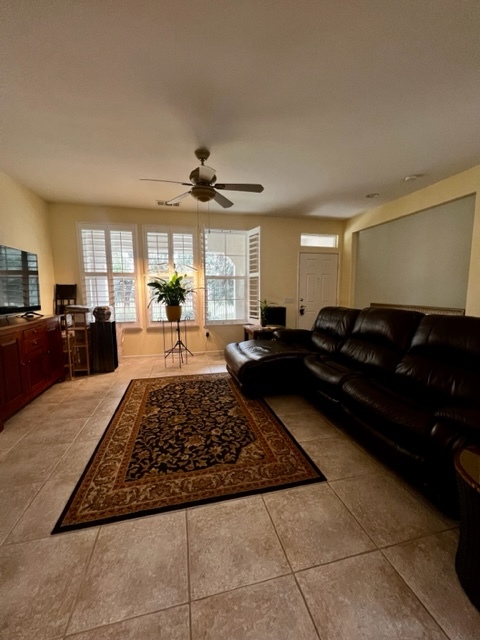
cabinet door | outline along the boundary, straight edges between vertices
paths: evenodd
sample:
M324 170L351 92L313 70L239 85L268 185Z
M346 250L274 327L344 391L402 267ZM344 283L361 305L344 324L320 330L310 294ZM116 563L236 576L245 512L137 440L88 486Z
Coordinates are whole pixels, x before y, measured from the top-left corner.
M50 381L56 381L64 377L63 354L62 337L60 323L58 319L56 319L48 323L47 328L47 376Z
M13 413L24 404L25 399L28 395L28 385L22 351L22 332L12 332L0 336L0 419L5 418Z
M32 398L39 394L43 390L47 387L47 350L46 331L37 331L34 339L24 339L24 359L30 396Z

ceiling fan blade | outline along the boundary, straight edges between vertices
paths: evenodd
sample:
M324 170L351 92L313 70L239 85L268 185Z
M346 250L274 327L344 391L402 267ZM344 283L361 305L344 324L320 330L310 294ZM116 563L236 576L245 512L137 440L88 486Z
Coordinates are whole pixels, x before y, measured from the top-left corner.
M179 202L189 195L190 195L191 191L188 191L170 200L165 203L167 205L172 205L177 203L178 202Z
M264 187L259 184L244 184L222 183L217 183L214 185L216 189L221 189L239 191L260 193L264 191Z
M234 205L233 204L233 203L221 194L217 192L216 191L214 198L214 200L224 208L228 208Z
M175 181L158 179L140 178L141 181L150 181L163 182L177 184L187 186L191 186L191 183L187 183Z

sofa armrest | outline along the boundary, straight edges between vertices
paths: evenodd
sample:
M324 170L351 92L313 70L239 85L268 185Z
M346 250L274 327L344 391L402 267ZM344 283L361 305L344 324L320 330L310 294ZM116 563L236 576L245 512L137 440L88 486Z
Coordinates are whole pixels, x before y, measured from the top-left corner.
M480 409L467 407L447 407L436 411L435 416L437 422L449 425L459 433L474 437L475 439L480 441Z
M442 422L437 422L433 427L431 433L430 454L437 455L439 451L442 451L444 455L448 456L453 464L452 453L455 453L458 449L463 447L467 444L468 438L465 433L460 431L453 426Z
M312 331L303 329L278 329L273 332L274 339L284 341L282 342L300 344L304 346L310 346L311 341Z

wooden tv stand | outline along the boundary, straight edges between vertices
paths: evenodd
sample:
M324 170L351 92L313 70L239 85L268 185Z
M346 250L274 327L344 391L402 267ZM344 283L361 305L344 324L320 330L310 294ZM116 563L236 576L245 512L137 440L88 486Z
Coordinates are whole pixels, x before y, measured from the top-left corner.
M4 421L57 381L64 377L61 325L59 316L40 317L29 318L14 316L0 317L0 431L2 431Z

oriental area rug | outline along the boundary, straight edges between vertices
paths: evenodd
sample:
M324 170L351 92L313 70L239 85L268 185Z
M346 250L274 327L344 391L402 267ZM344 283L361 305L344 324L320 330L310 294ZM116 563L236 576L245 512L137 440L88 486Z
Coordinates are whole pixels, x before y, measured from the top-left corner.
M311 483L325 481L324 476L298 445L275 415L263 401L245 398L227 373L132 380L52 533L56 533L252 494Z

